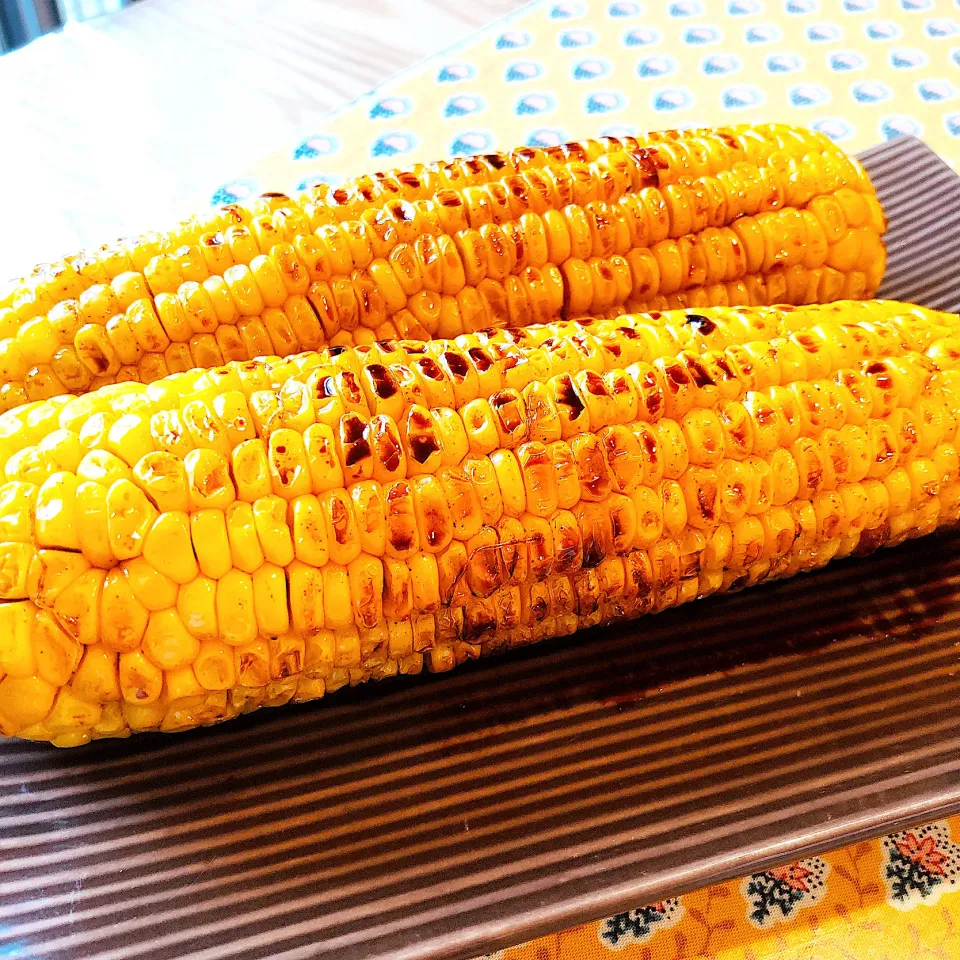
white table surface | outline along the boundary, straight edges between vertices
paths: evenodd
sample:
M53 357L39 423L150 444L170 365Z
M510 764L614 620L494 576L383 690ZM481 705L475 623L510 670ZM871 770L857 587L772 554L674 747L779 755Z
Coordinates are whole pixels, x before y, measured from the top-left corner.
M164 227L206 202L217 184L243 173L257 157L310 132L317 119L419 59L458 42L483 25L521 5L517 0L145 0L130 8L50 34L0 60L0 279L16 275L40 262L135 231Z

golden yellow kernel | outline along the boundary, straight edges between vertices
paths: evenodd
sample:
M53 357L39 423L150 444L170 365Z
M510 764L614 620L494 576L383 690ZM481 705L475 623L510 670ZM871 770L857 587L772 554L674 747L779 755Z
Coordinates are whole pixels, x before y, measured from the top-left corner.
M187 583L194 579L199 573L191 539L189 516L184 512L164 512L157 518L146 537L143 549L143 557L158 571L179 584Z
M306 638L317 634L324 626L325 607L324 600L324 580L322 570L308 565L296 560L287 569L289 587L290 607L293 629L297 634Z
M232 565L248 573L255 571L265 561L254 523L253 506L243 501L234 501L225 512L225 518L230 546Z
M268 442L268 463L273 493L288 500L312 492L311 464L308 459L303 436L291 429L281 428L270 434Z
M132 704L126 701L122 702L122 716L133 732L158 729L167 710L166 700L162 698L152 704Z
M225 455L209 449L194 449L184 459L184 467L186 472L191 510L226 509L236 498L236 491L231 474L229 461Z
M142 648L144 653L154 665L165 671L172 670L191 664L196 658L199 648L199 641L188 631L176 610L171 608L152 612L144 636Z
M385 550L386 534L386 514L383 488L376 481L370 480L354 485L350 492L358 528L361 550L375 556L382 556ZM294 512L294 521L296 524L296 512Z
M232 456L232 476L236 483L236 489L238 498L251 504L261 497L269 495L272 490L270 470L267 458L267 448L263 441L258 439L251 439L242 442L233 449Z
M284 567L294 559L294 547L287 520L288 502L281 497L267 496L258 499L253 506L254 524L264 556L268 562Z
M70 637L60 628L52 614L45 610L37 610L32 625L33 652L35 659L35 673L47 682L59 687L67 683L74 672L83 652L83 646L76 640Z
M163 671L140 650L120 653L118 665L118 676L121 693L124 701L131 704L148 705L158 701L163 691Z
M205 640L200 644L198 653L193 665L193 671L197 681L205 690L229 690L236 681L234 650L225 643L215 640Z
M201 640L218 637L218 629L216 605L216 581L204 576L199 576L194 580L180 587L177 595L176 606L184 625L191 634Z
M119 479L112 484L107 493L107 525L111 549L117 560L126 560L139 556L142 551L145 538L158 516L158 512L138 487L128 479Z
M81 550L89 562L97 566L106 568L113 565L115 561L107 521L108 516L107 489L99 483L91 481L79 483L76 489L76 509L77 533Z
M127 577L120 570L110 570L104 580L100 607L101 629L101 642L107 649L122 653L134 650L140 645L149 617L148 611L136 597Z
M102 712L102 705L79 697L71 687L64 687L58 692L52 709L44 721L44 729L53 735L78 736L85 742L83 731L93 728L100 720ZM58 746L62 743L58 738Z
M354 619L347 568L330 563L322 571L323 587L323 612L324 624L329 628L347 627L352 626Z
M180 716L176 710L168 709L161 728L167 730L183 729L196 724L190 709L200 707L205 700L206 692L198 682L191 665L186 665L165 671L165 693L168 704L179 704L181 709L186 711L186 716Z
M251 642L257 635L257 623L254 608L253 580L250 575L236 569L231 569L217 582L216 601L217 618L222 639L228 643L235 646Z
M152 611L164 609L174 604L177 596L177 584L167 576L160 573L141 556L122 563L121 567L136 598L145 608Z
M35 510L36 542L40 547L54 547L71 550L80 550L80 544L77 526L77 511L76 496L78 484L77 478L73 473L59 472L53 474L43 483L38 491Z
M283 568L266 562L253 574L254 606L260 635L272 636L286 632L290 627L286 576Z
M146 455L136 462L133 472L133 478L156 507L162 512L187 512L190 503L187 476L182 460L174 455L165 451L155 451Z
M201 572L212 579L218 579L226 574L232 565L229 539L224 512L217 509L204 509L191 514L190 519L193 547Z
M88 569L75 578L59 592L53 602L53 611L62 629L71 637L86 645L97 643L100 635L100 619L99 615L100 595L104 579L104 571L97 569Z
M75 694L85 700L95 703L102 703L121 700L121 693L119 685L117 654L101 644L93 644L86 647L79 665L72 679L71 685Z
M297 559L310 566L321 567L329 560L329 552L324 514L319 501L315 496L309 495L294 499L290 506L293 528L293 541Z
M53 707L57 688L40 677L28 676L23 677L10 675L0 681L0 732L11 736L44 719Z

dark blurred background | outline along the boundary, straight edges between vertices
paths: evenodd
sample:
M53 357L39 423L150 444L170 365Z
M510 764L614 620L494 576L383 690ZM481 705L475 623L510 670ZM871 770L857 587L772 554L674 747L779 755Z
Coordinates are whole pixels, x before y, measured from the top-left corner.
M84 20L118 10L136 0L0 0L0 55L22 46L41 35L61 27L67 19Z

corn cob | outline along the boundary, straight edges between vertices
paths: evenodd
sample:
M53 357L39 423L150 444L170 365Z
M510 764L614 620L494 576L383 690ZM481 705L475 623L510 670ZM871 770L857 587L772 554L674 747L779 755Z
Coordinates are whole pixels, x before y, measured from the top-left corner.
M128 383L31 404L0 415L0 601L0 731L68 745L143 730L181 731L265 706L316 698L345 685L423 669L448 670L463 660L802 571L931 531L960 517L960 319L906 304L846 302L819 307L706 308L480 332L449 341L392 341L180 374L148 385Z
M874 294L884 270L883 214L863 169L822 135L782 125L760 125L575 143L549 150L528 149L359 178L333 190L322 187L293 198L271 194L190 222L167 234L148 235L39 268L0 300L0 410L63 393L80 394L107 383L128 380L150 382L172 372L261 356L400 337L447 338L484 328L630 310L736 304L805 303L869 297Z

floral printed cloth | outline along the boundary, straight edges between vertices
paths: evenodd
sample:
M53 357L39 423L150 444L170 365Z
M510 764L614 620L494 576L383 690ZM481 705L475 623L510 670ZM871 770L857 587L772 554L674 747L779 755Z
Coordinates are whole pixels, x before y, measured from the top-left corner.
M906 132L920 136L955 167L960 159L960 0L538 0L461 44L402 73L329 117L321 127L265 158L256 168L211 190L211 201L218 205L268 190L293 190L318 181L336 183L345 176L449 156L668 127L776 120L803 124L820 130L854 152ZM904 960L960 957L960 842L960 817L782 866L567 930L495 954L496 960L597 960L619 954L620 960Z
M954 960L960 953L960 895L960 843L960 816L796 862L546 936L493 955L499 960L786 960Z

